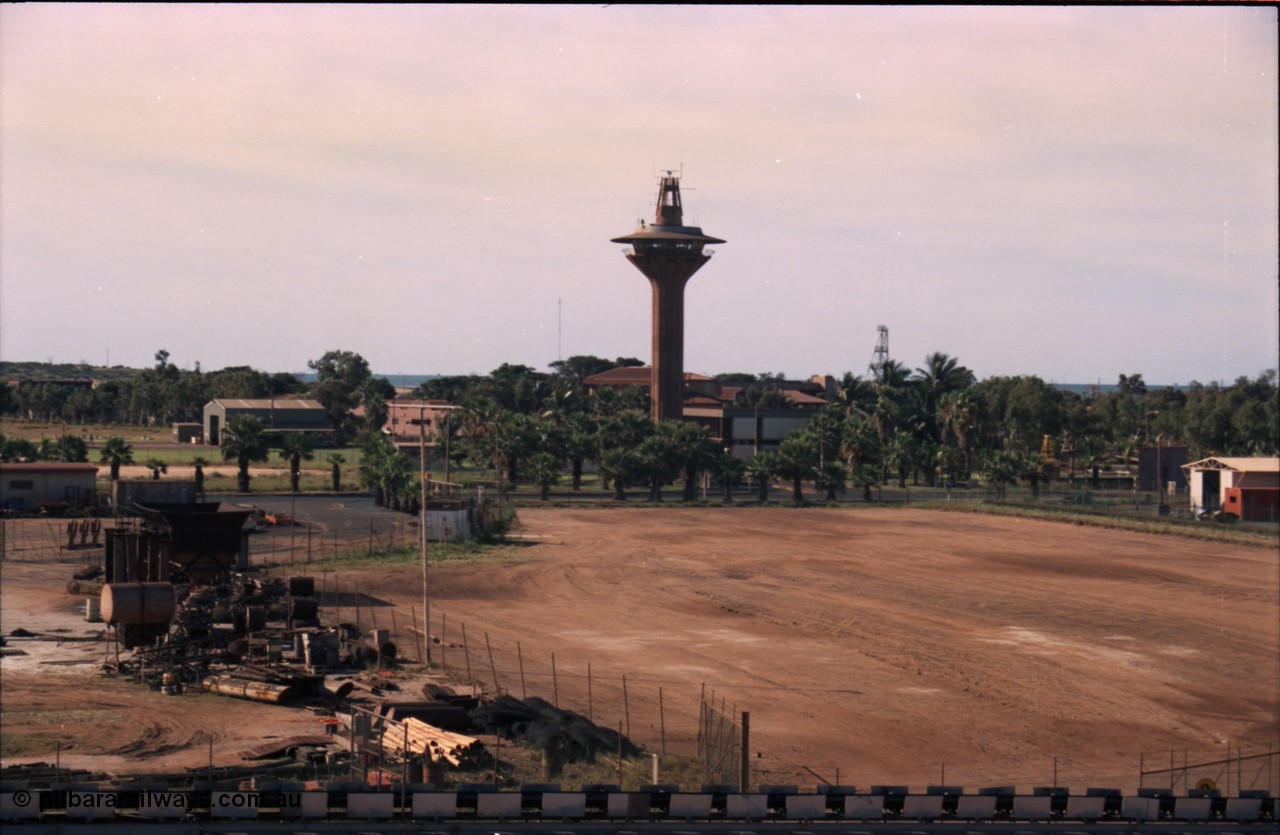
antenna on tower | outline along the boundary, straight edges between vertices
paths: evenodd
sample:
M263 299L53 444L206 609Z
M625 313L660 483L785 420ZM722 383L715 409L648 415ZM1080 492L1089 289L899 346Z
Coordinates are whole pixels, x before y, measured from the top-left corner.
M877 325L878 338L868 370L871 381L877 382L881 379L883 367L889 358L889 338L887 326Z

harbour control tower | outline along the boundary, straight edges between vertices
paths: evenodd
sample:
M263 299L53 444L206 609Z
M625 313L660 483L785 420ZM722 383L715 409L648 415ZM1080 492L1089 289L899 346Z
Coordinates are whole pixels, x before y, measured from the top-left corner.
M672 171L665 171L661 177L654 224L641 224L632 233L611 240L631 247L626 253L628 260L648 278L652 287L652 343L651 414L653 420L680 419L683 413L683 363L684 285L710 258L712 253L703 249L706 244L722 244L723 240L705 235L700 228L683 225L679 177Z

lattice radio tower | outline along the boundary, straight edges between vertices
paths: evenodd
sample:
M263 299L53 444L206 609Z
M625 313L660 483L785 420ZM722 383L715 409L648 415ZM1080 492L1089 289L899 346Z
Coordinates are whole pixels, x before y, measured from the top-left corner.
M877 325L878 338L868 370L869 376L872 381L877 382L881 379L883 367L889 358L889 336L887 326Z

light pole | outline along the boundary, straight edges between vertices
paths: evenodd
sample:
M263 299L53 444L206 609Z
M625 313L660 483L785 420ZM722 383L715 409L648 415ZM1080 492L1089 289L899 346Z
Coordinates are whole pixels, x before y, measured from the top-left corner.
M1168 506L1165 501L1165 493L1161 458L1162 448L1162 434L1157 433L1156 438L1157 461L1156 462L1156 485L1158 493L1158 501L1157 510L1158 516L1164 516L1168 514L1169 510Z
M424 617L423 638L425 661L428 667L432 665L430 630L430 611L428 585L429 539L427 506L428 490L425 462L425 406L419 405L419 456L420 460L419 475L419 483L421 496L420 505L420 522L422 561L422 588Z

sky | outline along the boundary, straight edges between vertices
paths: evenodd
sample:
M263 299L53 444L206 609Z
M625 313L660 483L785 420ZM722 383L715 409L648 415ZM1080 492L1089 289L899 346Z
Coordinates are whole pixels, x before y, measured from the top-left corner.
M149 366L160 348L181 368L299 371L331 349L360 353L377 374L485 374L506 361L536 367L574 355L650 357L650 286L610 240L653 218L658 171L681 171L686 222L726 241L686 288L685 370L706 373L865 374L883 324L893 358L914 369L944 351L983 378L1030 373L1060 383L1113 383L1124 372L1158 385L1231 380L1280 365L1277 11L1274 7L565 6L54 4L0 5L0 360Z

